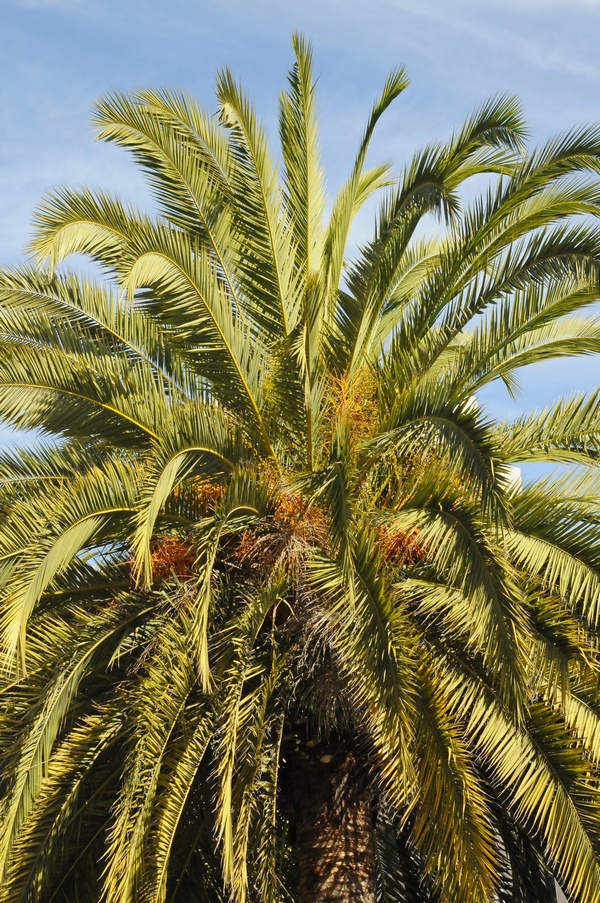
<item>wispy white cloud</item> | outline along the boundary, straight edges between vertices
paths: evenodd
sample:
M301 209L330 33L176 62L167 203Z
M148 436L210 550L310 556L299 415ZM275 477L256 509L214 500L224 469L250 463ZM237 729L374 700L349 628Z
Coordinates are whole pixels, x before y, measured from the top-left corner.
M62 13L67 13L84 12L86 7L86 0L9 0L9 3L15 7L27 10L43 10L58 11Z
M505 12L512 10L519 12L535 12L536 14L541 10L547 10L551 8L557 9L562 13L568 14L582 10L600 12L600 0L568 0L568 4L563 0L486 0L488 6L500 9ZM473 5L473 0L466 0L471 5Z
M505 63L515 57L527 67L570 74L591 79L600 79L600 66L594 61L582 57L581 42L571 44L569 40L569 26L578 10L593 11L596 27L600 26L600 0L570 0L568 12L563 0L486 0L485 5L476 0L458 0L451 4L438 0L423 2L416 0L376 0L375 5L392 13L401 10L404 14L427 22L439 29L441 25L448 31L477 43L483 56L483 49L492 47L501 52ZM534 23L530 22L530 14L537 14L544 9L548 15ZM554 18L553 22L548 19L550 12ZM488 66L495 61L487 59Z

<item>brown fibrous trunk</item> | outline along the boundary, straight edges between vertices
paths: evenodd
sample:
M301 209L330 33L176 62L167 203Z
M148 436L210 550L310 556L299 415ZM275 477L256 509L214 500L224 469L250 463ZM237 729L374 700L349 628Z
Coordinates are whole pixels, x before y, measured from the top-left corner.
M359 901L363 903L376 903L377 893L376 851L373 829L373 794L353 752L343 749L338 749L333 752L306 756L294 762L288 770L288 805L298 873L299 903L340 903L344 901Z

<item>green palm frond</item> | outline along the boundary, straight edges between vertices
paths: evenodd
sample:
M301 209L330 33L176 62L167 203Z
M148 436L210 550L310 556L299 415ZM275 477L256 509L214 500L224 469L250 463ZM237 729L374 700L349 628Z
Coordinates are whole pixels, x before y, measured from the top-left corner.
M170 429L161 436L162 441L153 448L151 458L147 465L140 487L140 504L137 517L138 525L133 541L138 567L138 573L143 575L145 584L151 586L152 574L150 544L155 532L157 518L175 489L191 477L205 480L230 473L239 462L240 455L244 449L243 437L219 407L190 403L175 410Z
M377 574L377 556L370 536L362 535L355 550L354 572L350 578L354 581L353 604L349 605L347 585L348 578L339 564L323 559L311 562L308 578L314 592L326 602L325 610L317 615L313 629L317 635L324 633L331 637L329 641L343 679L347 684L352 704L361 714L389 796L398 811L408 802L412 765L405 757L412 733L414 684L410 669L410 629L400 610L395 610L391 589Z
M146 172L151 187L163 213L177 225L207 239L223 262L227 262L228 256L213 234L215 220L228 210L225 201L229 195L229 150L227 140L213 120L201 110L193 99L183 93L164 91L141 91L130 96L116 92L97 103L94 120L100 138L128 149Z
M36 899L39 886L52 887L52 899L63 899L61 889L66 886L72 894L77 891L70 883L80 863L94 866L85 856L106 827L109 808L93 810L94 797L102 798L114 777L115 762L109 758L120 737L123 725L122 714L115 712L87 716L57 748L47 764L47 775L24 824L14 842L12 860L0 891L2 903ZM86 784L100 762L103 767L103 775L88 795L89 807L85 803ZM78 885L82 889L83 882L80 876Z
M290 229L286 230L284 221L281 216L283 198L276 171L270 155L266 133L257 121L254 110L230 72L226 70L218 75L217 94L221 107L221 118L234 138L231 151L237 165L232 174L232 182L240 231L244 235L243 250L239 257L237 272L245 294L253 308L255 318L259 320L263 329L275 338L290 335L298 322L301 301L293 265L295 250ZM251 232L247 232L248 223L254 224Z
M592 901L596 895L600 876L596 851L588 831L594 836L598 789L574 743L558 724L559 743L555 742L557 722L552 713L538 706L533 712L527 731L515 732L513 726L489 698L481 697L477 702L468 694L456 700L467 720L466 729L475 748L485 760L493 783L498 786L517 823L527 832L539 836L545 859L564 881L564 886L579 900Z
M41 263L49 262L50 271L54 273L58 264L74 252L86 254L112 272L119 272L123 256L127 257L135 232L149 225L149 219L117 198L103 192L94 192L84 189L76 192L63 188L46 199L37 209L34 221L35 236L30 245L30 249Z
M585 511L587 505L580 506L566 500L567 510L559 511L559 501L549 496L549 510L555 509L557 516L552 520L534 521L535 513L543 502L539 487L534 486L524 495L518 497L515 526L507 535L507 543L511 554L519 566L533 576L541 578L547 587L557 592L584 613L587 621L596 625L599 614L599 584L600 563L594 543L598 528L594 521L586 523Z
M460 722L453 715L451 707L440 693L440 682L425 670L420 675L421 692L416 733L416 762L419 806L410 835L423 861L425 876L440 889L442 899L450 901L494 901L498 877L498 853L493 823L483 782L476 772Z
M46 630L60 643L61 650L73 648L73 654L47 686L43 696L36 704L37 712L30 705L28 723L19 749L13 753L11 768L13 776L1 808L2 842L0 849L0 869L4 875L18 833L43 788L43 777L48 771L54 745L67 717L72 717L71 710L81 682L93 669L98 659L106 656L106 649L120 642L125 632L132 630L136 622L148 612L138 604L138 611L131 619L124 621L121 609L116 608L103 617L97 617L85 625L85 633L57 619L46 619L43 624L44 632L35 636L34 641L39 648ZM9 694L8 711L12 708Z
M296 60L290 73L288 91L280 95L280 133L284 164L285 203L289 213L299 269L302 273L306 293L310 292L310 279L317 273L322 251L323 236L324 190L317 135L315 92L312 65L312 49L302 36L294 35L293 42Z
M164 767L170 773L171 744L176 746L176 736L182 733L183 740L189 742L188 752L195 752L200 758L195 760L198 768L210 736L210 708L198 701L194 704L192 693L196 684L194 666L186 644L185 619L180 626L176 621L166 623L156 636L154 656L149 660L142 678L123 701L135 726L132 731L134 742L126 758L123 781L108 838L108 849L112 852L104 883L104 893L111 899L122 901L137 899L145 871L144 851L151 829L151 818L158 788L166 777L162 774ZM145 704L148 698L153 700L152 712ZM164 879L160 879L159 888L164 888Z
M51 527L41 524L34 539L21 552L19 563L6 590L0 614L0 625L5 668L9 668L14 656L18 650L21 670L26 671L26 633L28 619L45 591L51 586L54 579L77 561L77 556L93 555L95 550L116 534L120 534L134 512L138 484L131 463L112 461L65 488L54 498L56 523Z
M326 270L322 277L326 293L334 294L340 284L350 226L356 214L365 202L374 192L388 184L388 167L383 167L364 172L364 166L371 140L378 121L392 102L408 87L409 81L405 70L401 68L390 72L381 95L374 104L362 139L352 172L347 183L343 186L334 202L325 240L324 253L324 263ZM335 310L337 298L334 297L325 301L325 315L328 320Z
M557 401L551 408L523 416L514 422L499 425L499 445L502 455L515 462L528 461L548 461L558 463L588 464L596 459L598 438L600 431L600 410L598 393L594 392L586 396L581 394Z

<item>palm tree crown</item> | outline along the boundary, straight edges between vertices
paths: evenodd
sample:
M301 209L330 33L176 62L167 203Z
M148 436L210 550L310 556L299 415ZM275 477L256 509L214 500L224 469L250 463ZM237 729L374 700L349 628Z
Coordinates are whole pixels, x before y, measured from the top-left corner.
M252 105L227 69L217 77L218 117L208 116L189 96L164 90L106 96L94 112L100 138L129 149L148 177L159 211L149 217L103 191L63 189L46 198L37 212L32 264L0 273L0 416L5 424L41 431L43 443L0 455L0 775L0 903L23 901L375 901L492 903L550 900L554 874L577 903L594 903L600 892L600 718L598 624L600 617L599 394L561 400L550 409L501 424L479 400L480 389L498 379L516 393L519 368L545 359L600 351L600 321L584 311L600 298L600 129L574 130L531 153L517 102L504 96L485 103L450 139L418 152L397 178L387 166L366 167L375 123L408 84L403 69L392 72L372 109L351 174L329 207L320 163L311 50L298 36L294 64L280 102L281 161L276 165ZM350 260L345 252L354 215L377 192L383 196L373 235ZM572 465L557 476L520 485L514 466L532 460ZM60 265L72 253L89 255L100 277L81 277ZM485 174L487 188L469 204L460 203L463 182Z

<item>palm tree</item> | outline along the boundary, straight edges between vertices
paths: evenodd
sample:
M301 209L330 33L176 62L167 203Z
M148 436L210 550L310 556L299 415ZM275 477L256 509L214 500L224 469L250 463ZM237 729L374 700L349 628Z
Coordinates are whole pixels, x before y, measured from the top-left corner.
M100 137L128 149L147 174L158 208L151 218L102 191L60 189L37 212L32 264L0 274L0 416L6 424L40 431L40 443L1 454L0 901L144 901L404 901L408 903L529 903L552 898L555 875L576 903L597 902L600 886L600 652L600 516L597 463L600 447L600 394L561 400L551 408L503 424L479 401L480 390L498 379L516 393L518 369L538 361L600 351L600 321L584 311L599 298L600 129L575 130L530 153L518 104L506 96L485 103L448 142L426 147L395 177L387 166L365 167L376 121L408 84L403 69L392 72L370 114L351 175L328 208L319 156L311 50L298 36L294 64L280 104L281 163L273 163L264 128L229 70L217 78L218 117L207 116L187 95L160 90L106 96L94 113ZM383 198L372 237L349 260L345 252L354 216L377 191ZM514 465L535 460L567 465L555 476L520 485ZM73 252L89 256L98 275L79 276L60 265ZM461 205L461 186L474 176L486 177L483 194Z

